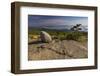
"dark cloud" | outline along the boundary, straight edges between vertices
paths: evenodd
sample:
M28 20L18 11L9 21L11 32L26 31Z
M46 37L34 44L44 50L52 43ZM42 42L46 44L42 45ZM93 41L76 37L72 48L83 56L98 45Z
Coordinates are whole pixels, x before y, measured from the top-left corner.
M74 25L79 23L80 24L84 25L88 25L88 17L78 17L74 16L76 17L72 16L53 16L39 15L28 15L28 25L30 26L34 26L32 27L37 26L48 26L52 25L50 26L55 25Z

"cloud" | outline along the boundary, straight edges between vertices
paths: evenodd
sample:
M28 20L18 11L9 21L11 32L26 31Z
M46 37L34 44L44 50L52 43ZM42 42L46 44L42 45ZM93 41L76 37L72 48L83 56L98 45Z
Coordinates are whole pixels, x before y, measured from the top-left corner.
M28 18L28 22L29 26L40 26L41 25L46 26L50 25L48 26L53 25L74 25L80 23L78 24L88 25L88 18L86 17L76 17L62 16L44 16L40 15L42 16L36 15L30 15Z

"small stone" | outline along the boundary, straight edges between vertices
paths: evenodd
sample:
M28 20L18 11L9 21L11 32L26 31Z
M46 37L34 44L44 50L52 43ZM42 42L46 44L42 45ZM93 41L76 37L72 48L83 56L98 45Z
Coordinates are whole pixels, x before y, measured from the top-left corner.
M47 47L44 45L39 46L44 49L45 48Z

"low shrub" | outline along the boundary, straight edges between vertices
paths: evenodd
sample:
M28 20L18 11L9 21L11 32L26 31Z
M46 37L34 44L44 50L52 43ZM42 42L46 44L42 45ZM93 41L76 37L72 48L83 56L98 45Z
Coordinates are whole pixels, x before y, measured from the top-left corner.
M72 32L68 34L67 33L66 39L69 40L74 40L78 41L81 36L82 36L84 35L80 32Z

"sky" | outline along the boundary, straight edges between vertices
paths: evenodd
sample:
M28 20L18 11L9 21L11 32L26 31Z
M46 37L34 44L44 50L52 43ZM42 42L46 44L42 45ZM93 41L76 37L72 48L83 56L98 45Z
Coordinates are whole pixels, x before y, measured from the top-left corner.
M40 15L28 15L28 26L31 27L38 27L42 26L40 27L49 26L55 26L60 27L64 25L65 26L70 25L68 26L72 25L81 24L84 26L87 26L88 24L88 17L84 17L70 16L54 16Z

